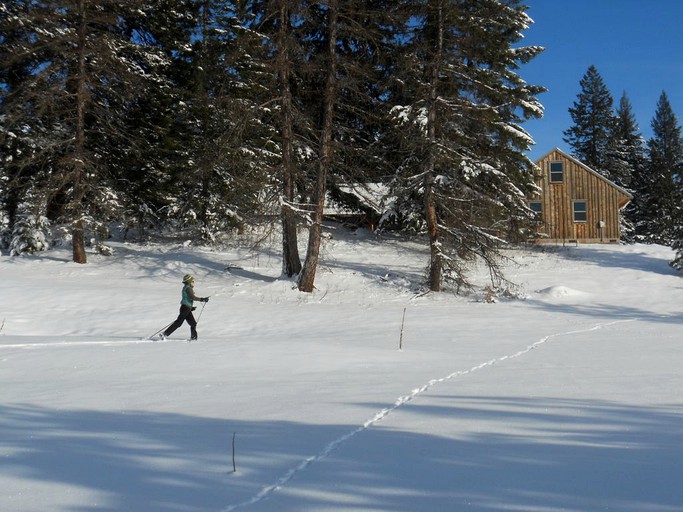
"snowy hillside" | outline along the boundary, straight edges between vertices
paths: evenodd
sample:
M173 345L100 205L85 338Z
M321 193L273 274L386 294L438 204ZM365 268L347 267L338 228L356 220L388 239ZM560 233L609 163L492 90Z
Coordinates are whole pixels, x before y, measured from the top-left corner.
M422 244L336 231L325 245L313 295L298 293L290 281L280 279L278 248L204 250L185 244L146 245L116 244L114 257L90 256L88 265L71 264L68 251L56 250L29 257L0 257L3 290L0 306L0 511L255 512L391 511L420 512L580 511L671 512L683 510L683 370L683 281L667 264L673 251L659 246L586 246L512 252L507 274L515 297L486 303L482 289L470 296L418 293L428 254ZM186 343L187 324L165 343L144 339L176 318L183 274L195 274L197 295L212 297L204 309L199 303L199 342ZM487 277L484 270L476 280L483 288Z

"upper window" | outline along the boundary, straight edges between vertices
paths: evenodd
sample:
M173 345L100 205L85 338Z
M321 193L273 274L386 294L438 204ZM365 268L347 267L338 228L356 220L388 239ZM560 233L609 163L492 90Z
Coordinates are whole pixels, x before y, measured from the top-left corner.
M573 212L574 222L587 222L587 206L585 200L575 200L573 203Z
M550 183L562 183L564 180L564 167L563 162L559 161L554 162L550 162Z

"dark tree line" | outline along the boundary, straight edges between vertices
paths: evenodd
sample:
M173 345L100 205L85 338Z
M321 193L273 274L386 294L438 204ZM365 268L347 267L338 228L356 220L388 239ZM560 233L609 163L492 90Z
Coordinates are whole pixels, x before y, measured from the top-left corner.
M591 66L580 82L581 90L574 105L569 110L574 124L565 131L565 141L571 146L576 157L607 178L630 191L634 197L625 212L625 236L628 241L635 241L668 245L679 251L672 265L679 269L683 268L683 143L680 125L665 92L660 95L651 123L653 136L646 142L641 134L626 93L622 95L618 108L614 108L612 95L595 67Z
M13 0L0 6L0 204L4 245L14 254L44 248L46 241L38 235L49 226L65 229L76 262L86 263L86 245L92 241L102 249L113 224L140 236L150 231L182 230L208 241L276 215L282 231L283 275L297 277L300 290L312 291L320 249L325 198L352 183L382 183L393 200L382 220L396 228L427 235L430 251L428 285L434 291L449 281L466 286L467 261L481 257L499 280L498 261L505 241L522 237L531 215L524 196L533 186L533 165L526 155L532 141L520 124L543 113L536 96L544 89L524 82L517 71L543 49L519 44L530 21L520 0ZM304 229L309 234L304 260L300 258L297 234Z

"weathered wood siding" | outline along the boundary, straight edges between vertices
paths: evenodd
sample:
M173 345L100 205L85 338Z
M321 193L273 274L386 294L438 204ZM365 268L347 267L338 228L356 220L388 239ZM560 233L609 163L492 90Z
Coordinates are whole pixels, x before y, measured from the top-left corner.
M528 199L541 201L542 214L536 230L544 236L537 241L600 243L617 243L620 238L620 211L629 201L631 197L628 193L560 150L555 149L536 162L540 169L536 182L542 190L541 194ZM559 183L551 183L550 172L552 162L561 162L563 166L563 180ZM574 201L585 201L586 209L586 221L576 221L574 217Z

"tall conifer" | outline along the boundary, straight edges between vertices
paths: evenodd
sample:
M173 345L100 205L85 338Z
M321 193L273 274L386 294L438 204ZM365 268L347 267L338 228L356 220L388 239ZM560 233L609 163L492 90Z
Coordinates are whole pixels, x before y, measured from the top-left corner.
M615 121L612 96L595 66L591 65L580 81L581 90L575 102L569 111L574 124L564 132L564 141L570 145L574 156L593 169L609 179L613 178L608 167L608 154Z
M87 262L85 250L86 231L106 221L119 206L118 198L108 182L108 155L118 149L107 144L110 135L121 130L121 120L142 87L164 82L157 69L168 62L154 47L144 44L141 36L136 38L127 23L128 18L142 4L142 0L56 0L49 2L27 1L13 2L9 15L2 17L1 33L19 28L27 35L3 46L2 63L19 57L30 64L30 70L3 101L3 111L10 123L21 128L23 135L32 137L36 143L33 151L22 156L43 169L44 191L49 193L46 201L49 215L70 224L74 262ZM32 119L30 125L21 123Z
M683 162L683 141L681 137L681 128L669 102L666 92L662 92L657 104L657 109L652 120L653 137L647 142L648 167L636 190L639 206L639 215L635 230L642 240L670 245L678 235L683 219L682 190Z
M397 131L398 154L403 156L393 185L397 197L395 215L398 221L427 232L430 250L428 281L430 290L439 291L445 278L459 285L467 284L467 265L469 260L480 258L488 265L496 285L502 277L497 262L503 237L514 232L526 215L525 193L532 188L532 164L525 155L533 140L519 124L526 119L540 116L543 111L535 96L544 90L524 82L516 71L541 52L543 48L517 46L531 21L519 1L462 0L458 1L431 0L412 6L417 9L407 23L405 36L396 40L401 52L400 67L390 98Z
M645 142L642 136L630 102L624 91L616 111L610 146L608 147L607 162L612 180L618 185L625 188L629 188L634 175L642 171L645 161Z

